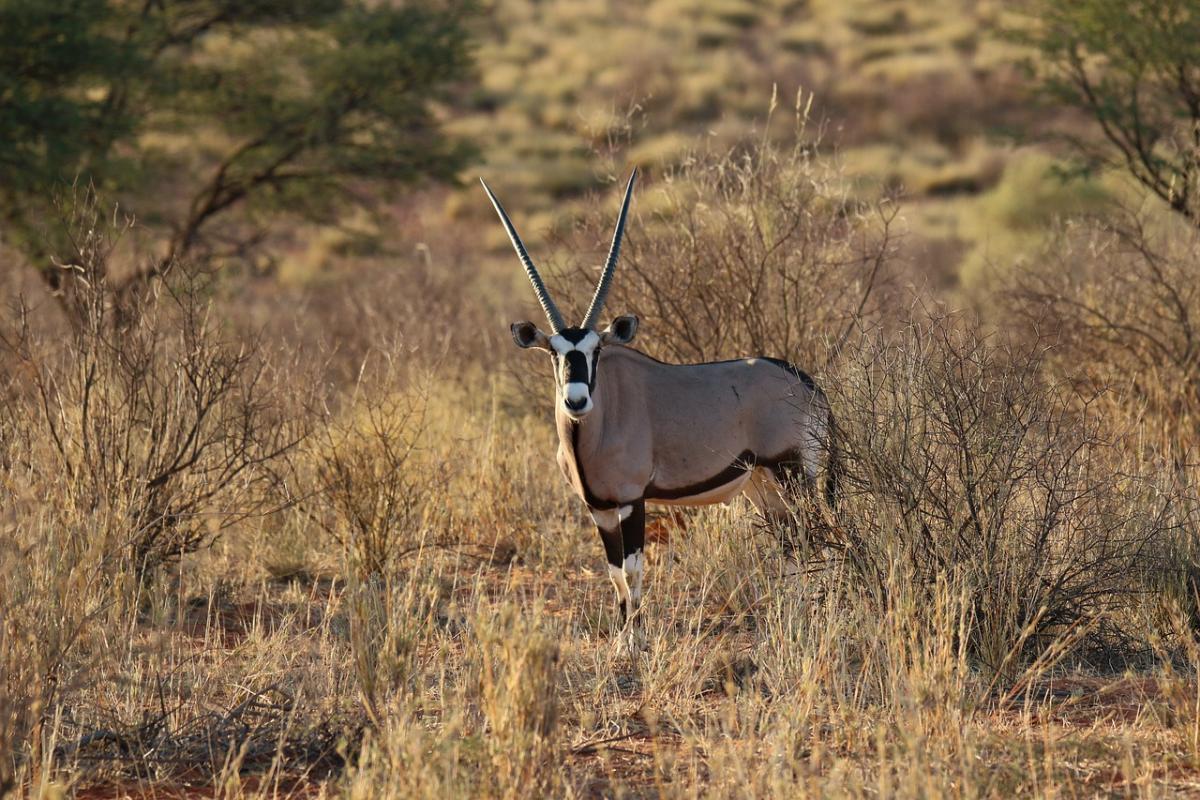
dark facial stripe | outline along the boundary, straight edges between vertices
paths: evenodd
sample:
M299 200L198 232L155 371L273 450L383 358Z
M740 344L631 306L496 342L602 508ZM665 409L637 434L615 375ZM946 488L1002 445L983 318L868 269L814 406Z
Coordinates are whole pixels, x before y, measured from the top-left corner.
M578 383L591 384L589 366L587 356L583 352L577 351L572 351L565 354L566 364L566 382L571 383Z
M560 336L577 346L587 335L589 330L581 328L566 328L559 332Z

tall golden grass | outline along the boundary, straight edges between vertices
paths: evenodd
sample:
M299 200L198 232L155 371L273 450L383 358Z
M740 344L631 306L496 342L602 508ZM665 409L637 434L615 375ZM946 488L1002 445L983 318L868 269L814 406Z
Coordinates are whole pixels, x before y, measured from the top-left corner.
M72 325L23 325L19 307L4 320L0 359L0 785L15 796L144 795L422 797L962 797L1164 795L1190 787L1200 763L1195 594L1196 510L1192 428L1180 404L1126 401L1183 376L1132 357L1118 327L1099 341L1061 312L1050 336L1027 325L998 335L965 314L929 313L924 302L897 303L884 217L839 200L818 157L760 142L731 162L700 156L650 192L713 198L703 209L665 202L654 220L637 220L611 311L643 313L648 348L724 358L753 345L813 367L834 404L848 475L839 505L771 529L742 504L694 511L652 547L640 654L618 648L616 611L596 533L556 472L548 384L515 379L492 347L437 352L409 347L458 309L412 307L386 325L359 318L356 370L326 369L337 355L310 338L301 353L246 336L218 290L181 266L134 306L114 313L102 279L106 248L83 249ZM715 338L696 317L698 297L732 322ZM729 277L739 259L762 268L762 292ZM1154 265L1142 251L1106 251L1116 272L1126 256ZM668 302L684 265L695 291ZM1061 311L1076 297L1060 286Z

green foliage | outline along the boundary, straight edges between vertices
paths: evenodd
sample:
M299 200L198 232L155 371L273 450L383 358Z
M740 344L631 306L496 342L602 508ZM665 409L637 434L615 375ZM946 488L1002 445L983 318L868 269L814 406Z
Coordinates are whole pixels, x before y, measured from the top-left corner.
M972 214L966 218L969 233L976 244L966 255L960 267L960 278L963 285L972 290L985 290L993 279L1002 283L1011 277L1011 269L1016 265L1023 264L1039 254L1060 221L1067 218L1101 213L1118 198L1103 181L1087 176L1067 174L1061 161L1032 149L1012 157L997 185L974 203Z
M3 0L0 4L0 188L7 195L38 192L61 173L60 165L79 163L87 151L101 145L101 140L132 129L129 115L111 107L111 99L81 89L126 81L142 68L134 52L109 32L114 28L113 9L103 0L69 0L59 5L33 0Z
M1066 174L1054 159L1041 153L1032 152L1011 160L1001 180L994 190L980 201L986 216L1007 229L1018 231L1045 230L1059 217L1078 215L1096 211L1102 208L1108 196L1102 186L1094 181Z
M1118 164L1183 216L1200 222L1197 194L1200 189L1200 5L1194 0L1150 0L1133 4L1120 0L1087 0L1065 3L1048 0L1030 0L1026 6L1029 24L1013 34L1018 40L1035 47L1041 58L1039 69L1044 87L1056 101L1084 110L1099 126L1105 140L1102 146L1087 140L1074 141L1091 164Z
M39 220L45 217L54 184L93 183L152 225L171 230L167 258L212 248L213 240L239 245L252 240L272 217L284 211L322 222L332 220L349 204L364 200L363 185L388 188L429 178L449 181L471 153L465 144L444 134L434 108L471 70L471 50L461 22L472 9L466 0L433 0L392 5L355 0L168 0L142 3L129 0L0 0L0 203L7 234L35 257L69 253L42 250ZM244 210L234 225L225 213L236 206Z

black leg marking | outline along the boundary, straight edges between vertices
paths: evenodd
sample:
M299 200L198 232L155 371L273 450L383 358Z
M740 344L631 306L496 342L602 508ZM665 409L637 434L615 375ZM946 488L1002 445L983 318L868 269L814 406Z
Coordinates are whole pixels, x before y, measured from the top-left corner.
M600 534L604 547L611 579L615 571L619 571L623 574L620 580L624 580L623 575L624 549L623 543L622 526L619 522L610 529L605 527L597 520L597 528ZM620 609L622 626L627 622L630 612L628 597L622 594L618 586L618 605ZM612 514L615 522L619 513L618 509L596 512L600 514Z
M643 498L630 504L631 508L629 515L621 523L622 544L625 558L623 563L631 591L631 612L637 610L641 599L645 559L645 502Z
M643 551L645 539L645 500L639 500L630 504L632 508L630 514L621 524L623 551L626 557Z
M620 528L615 529L610 531L598 526L599 531L605 550L607 561L610 566L622 566L623 560L623 542Z

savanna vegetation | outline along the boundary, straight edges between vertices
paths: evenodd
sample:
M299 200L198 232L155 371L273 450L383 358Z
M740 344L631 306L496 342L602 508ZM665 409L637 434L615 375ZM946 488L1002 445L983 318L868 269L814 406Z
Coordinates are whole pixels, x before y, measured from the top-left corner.
M1196 191L1200 148L1200 8L1193 0L725 2L488 2L0 0L0 780L2 797L1179 797L1200 787L1200 296ZM556 470L549 370L509 342L507 323L540 313L474 175L483 173L504 199L565 313L584 307L611 234L620 180L634 164L643 171L608 311L641 316L639 347L664 360L701 361L762 352L808 368L831 397L845 472L838 504L805 503L786 524L766 523L744 502L652 518L642 649L625 649L597 533Z

